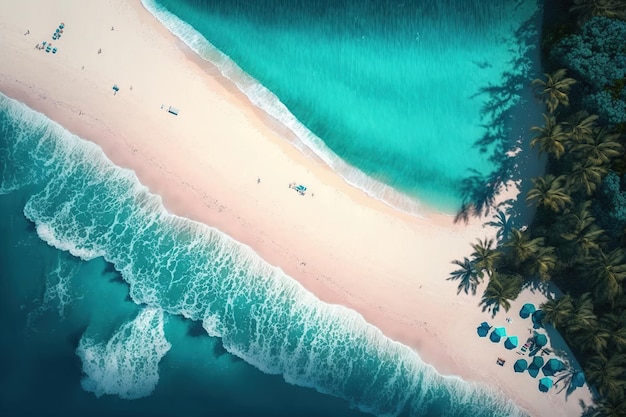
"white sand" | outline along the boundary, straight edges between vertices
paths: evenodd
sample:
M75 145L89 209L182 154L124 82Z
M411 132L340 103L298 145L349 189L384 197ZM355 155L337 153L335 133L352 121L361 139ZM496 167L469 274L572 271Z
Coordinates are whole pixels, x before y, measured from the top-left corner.
M509 314L514 322L505 324L506 312L493 320L478 307L479 296L456 295L456 283L445 280L455 268L450 261L468 256L476 239L495 235L493 230L482 227L482 221L454 225L451 217L430 213L423 220L397 211L352 188L320 162L304 156L266 124L267 119L208 64L201 64L135 0L77 1L25 0L4 4L0 19L0 43L4 55L0 63L0 90L50 117L81 137L99 144L114 163L133 169L144 184L162 197L169 211L211 225L252 247L268 262L278 266L325 302L342 304L357 311L389 337L416 349L422 358L440 372L496 386L533 415L559 417L580 415L579 398L589 402L589 390L580 389L567 399L564 392L539 393L536 380L513 372L510 365L520 356L476 335L476 326L484 320L504 326L524 342L531 321L520 319L516 312L527 299L539 304L543 297L525 292ZM61 21L67 24L56 55L33 49L36 43L47 40ZM308 185L310 194L300 196L287 186L292 180ZM160 105L179 107L179 116L169 115ZM496 366L496 357L506 358L507 367ZM112 84L118 84L120 92L113 96Z

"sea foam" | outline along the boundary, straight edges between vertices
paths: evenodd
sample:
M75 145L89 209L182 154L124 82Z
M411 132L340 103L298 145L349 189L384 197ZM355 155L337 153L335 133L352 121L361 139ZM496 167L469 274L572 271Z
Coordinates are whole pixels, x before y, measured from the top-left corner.
M291 143L304 154L320 159L349 184L362 190L370 196L402 211L418 216L424 211L420 202L401 193L388 185L369 176L357 168L349 164L327 147L325 143L298 120L281 101L277 96L244 71L229 57L214 46L196 30L190 25L166 10L153 0L141 0L144 7L172 33L180 39L195 53L200 57L216 66L222 75L235 84L240 91L246 95L252 104L261 109L278 121L294 135L296 139Z
M157 308L148 307L142 310L135 319L121 326L115 334L105 343L98 342L85 335L81 339L76 352L82 361L84 376L81 382L82 387L87 391L92 392L98 397L106 394L119 396L124 399L134 399L149 396L157 385L159 379L158 368L159 362L171 347L164 334L163 325L164 318L163 311Z
M83 362L86 376L82 386L98 395L113 393L125 398L134 398L151 393L158 378L158 363L169 347L162 331L162 311L201 321L208 334L220 337L226 350L267 373L282 375L287 382L308 387L345 399L359 409L381 416L396 416L408 410L411 415L436 414L444 410L449 416L511 416L522 415L515 405L487 387L440 375L411 349L389 339L357 313L342 306L325 304L280 270L267 264L252 250L213 228L169 214L162 206L160 198L149 193L132 172L113 165L98 147L62 129L46 137L49 145L39 148L36 128L30 142L8 144L27 148L32 155L21 163L43 172L38 189L27 201L24 212L49 244L89 259L97 254L113 264L130 286L130 296L135 303L149 306L135 320L122 326L108 342L97 341L85 334L77 351ZM19 124L26 120L55 124L21 104L0 95L0 109L20 109L14 123Z

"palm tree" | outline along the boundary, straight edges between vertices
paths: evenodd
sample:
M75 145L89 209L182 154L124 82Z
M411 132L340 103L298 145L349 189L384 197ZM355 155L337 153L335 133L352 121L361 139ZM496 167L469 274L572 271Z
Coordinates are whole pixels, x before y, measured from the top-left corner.
M565 140L567 139L567 135L561 124L556 122L555 116L543 114L545 121L544 127L534 126L529 129L538 133L534 136L530 143L531 147L539 146L539 154L546 153L552 156L556 159L560 159L565 152Z
M474 251L471 255L474 261L474 265L480 277L483 278L483 271L486 271L488 276L491 277L495 267L496 262L500 258L501 254L495 247L491 247L495 244L492 239L478 239L478 243L472 244Z
M575 79L565 77L567 73L566 69L560 69L551 74L544 73L545 81L541 79L534 79L531 84L535 87L540 97L546 104L550 113L553 113L560 104L564 106L569 106L569 99L568 95L572 85L576 83Z
M578 14L578 21L579 25L582 25L594 16L602 16L614 19L619 19L626 20L626 2L622 0L574 0L574 4L570 9L570 11Z
M593 130L596 126L596 121L600 118L596 115L590 115L583 111L579 111L572 117L571 121L564 123L568 130L567 134L574 143L580 143L584 141L593 134Z
M550 174L533 179L533 188L528 192L526 200L528 202L533 202L537 204L537 206L544 207L553 211L554 212L558 212L563 209L572 202L571 198L565 191L564 182L565 184L565 176L556 177L551 174Z
M485 223L485 225L491 226L497 228L496 237L499 242L508 239L512 225L511 218L504 210L498 209L494 215L492 221Z
M571 318L574 313L574 305L570 295L567 294L557 299L552 299L545 302L540 306L541 310L545 313L544 322L550 323L556 328L563 328Z
M584 293L579 298L574 300L573 305L574 306L573 315L568 325L567 329L570 334L574 334L581 331L584 331L597 325L597 317L593 311L594 305L590 293Z
M463 290L467 295L470 290L474 296L479 282L477 272L473 262L466 257L461 261L455 260L451 262L461 267L461 269L452 272L448 280L460 280L457 289L457 295Z
M523 263L535 255L544 242L544 238L540 237L541 238L530 239L527 232L523 232L515 228L511 229L511 237L503 246L509 249L508 256L513 266L518 267Z
M588 159L582 163L578 163L574 165L571 175L568 178L566 186L570 191L584 191L589 196L591 196L598 186L607 172L607 167L596 165Z
M596 165L605 165L610 164L611 160L623 154L624 150L623 146L618 142L619 134L617 133L609 134L603 129L598 128L593 130L593 134L583 141L573 147L573 150L580 159L585 158Z
M531 259L528 265L528 271L532 274L538 276L542 281L546 281L550 280L550 274L556 265L557 259L555 248L550 246L540 246Z
M623 376L626 364L626 355L622 354L614 354L609 357L602 354L596 354L586 363L585 372L587 379L596 386L599 392L606 397L619 396L623 395L623 391L626 386L626 381Z
M572 225L572 231L560 235L565 239L574 242L580 251L585 257L588 256L591 250L600 250L599 241L605 234L604 230L600 229L596 224L596 220L591 214L591 201L587 201L580 205L577 212L571 213L567 216Z
M580 329L576 334L575 339L576 344L583 352L594 353L601 353L605 351L608 345L610 337L610 333L605 328L598 326L592 326Z
M591 273L593 278L594 294L598 300L607 301L612 304L615 300L623 294L623 283L626 279L626 263L624 263L625 253L622 248L616 248L607 255L602 251L599 252L599 256L593 258L589 267Z
M522 278L518 275L507 275L494 273L489 282L483 294L480 304L483 305L483 311L491 310L493 317L502 307L506 311L510 310L511 305L510 301L515 300L521 291L523 282Z
M626 352L626 311L623 310L619 315L610 313L601 317L600 322L603 327L610 333L610 348L615 351L620 352Z
M582 417L622 417L626 416L626 403L624 395L616 395L606 398L601 398L595 401L594 406L588 408Z

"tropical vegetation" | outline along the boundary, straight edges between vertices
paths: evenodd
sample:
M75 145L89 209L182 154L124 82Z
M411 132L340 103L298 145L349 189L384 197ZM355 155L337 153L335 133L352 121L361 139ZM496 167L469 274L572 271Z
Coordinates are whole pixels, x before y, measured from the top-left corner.
M626 153L626 0L567 0L552 7L567 7L564 13L552 13L551 21L544 22L542 46L544 73L531 83L546 109L542 125L532 127L529 146L548 158L546 174L532 180L532 186L526 195L526 202L536 208L535 220L527 227L519 229L512 226L506 213L500 209L489 225L503 227L497 236L498 241L480 240L472 245L473 253L462 261L454 261L460 267L448 279L459 281L458 292L475 293L482 287L481 306L493 314L508 309L524 288L546 289L546 282L552 282L563 292L561 296L551 297L540 307L545 314L544 323L554 326L559 331L575 354L595 395L595 404L583 411L585 416L626 416Z

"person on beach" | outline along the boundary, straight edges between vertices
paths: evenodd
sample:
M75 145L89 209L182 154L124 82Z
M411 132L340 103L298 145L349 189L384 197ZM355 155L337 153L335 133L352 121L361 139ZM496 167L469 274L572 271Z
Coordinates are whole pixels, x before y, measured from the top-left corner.
M260 177L257 177L257 184L260 184L261 180Z
M31 34L30 33L30 32L28 29L24 34L24 36Z
M101 54L101 49L98 49L98 54Z

